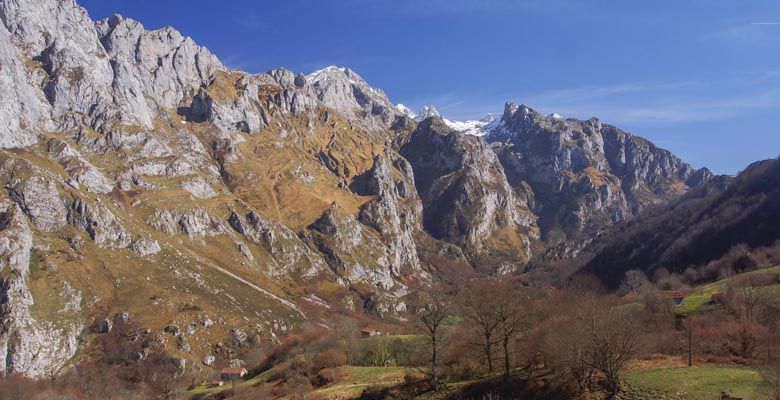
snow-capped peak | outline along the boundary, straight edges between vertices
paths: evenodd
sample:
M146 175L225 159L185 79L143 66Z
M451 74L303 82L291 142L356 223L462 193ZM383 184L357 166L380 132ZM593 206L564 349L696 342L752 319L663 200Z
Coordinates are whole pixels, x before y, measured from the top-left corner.
M453 129L460 131L464 133L476 136L484 136L494 129L498 125L499 121L493 113L488 113L486 116L478 120L455 121L453 120L443 119L444 123Z
M327 67L317 70L306 76L308 81L318 81L332 74L336 73L347 74L347 68L335 66L336 65L332 65Z
M421 109L417 118L417 119L421 121L430 117L441 117L441 115L438 110L434 106L430 105L426 105L421 108Z
M416 113L412 110L403 104L399 103L395 107L397 111L406 116L412 119L416 119L417 117L417 113Z
M395 108L398 112L419 122L431 117L436 117L441 118L446 125L455 130L468 134L478 136L484 136L498 126L499 120L493 113L489 113L484 117L480 119L460 121L462 120L451 120L443 117L436 107L431 105L426 105L421 107L420 111L416 113L403 104L398 103Z

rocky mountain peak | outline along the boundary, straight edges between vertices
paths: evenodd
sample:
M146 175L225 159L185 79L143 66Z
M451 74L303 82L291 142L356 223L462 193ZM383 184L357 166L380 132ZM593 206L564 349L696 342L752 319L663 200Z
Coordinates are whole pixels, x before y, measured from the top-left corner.
M359 75L349 68L330 66L307 75L305 80L310 84L320 101L326 106L338 111L344 115L357 120L362 120L369 129L386 129L395 121L395 116L400 114L381 89L373 88Z
M409 118L414 119L416 119L417 115L414 111L403 104L399 103L396 106L396 108L400 114L404 115Z
M87 127L100 132L107 132L120 126L153 127L155 119L180 106L208 81L216 70L224 68L216 57L171 27L147 32L139 22L116 15L93 23L85 10L73 1L22 1L0 2L0 13L4 26L0 35L6 38L0 42L1 54L8 64L19 64L10 72L0 72L0 82L12 83L18 87L13 96L21 106L20 112L14 114L11 105L1 112L9 114L10 126L5 136L10 146L13 142L32 143L36 137L18 138L20 130L27 126L66 131ZM25 74L12 76L12 72Z
M507 103L501 121L486 137L498 152L510 181L514 187L524 191L530 188L533 193L542 231L548 241L568 240L599 229L606 224L622 221L629 218L651 204L667 201L680 195L689 188L706 182L712 176L706 171L697 171L666 150L661 149L647 141L593 118L585 120L564 119L555 114L545 115L525 105Z
M511 102L507 102L504 107L504 111L500 120L486 135L486 139L490 142L511 140L518 135L521 135L532 130L534 126L555 124L563 119L557 114L545 115L524 104L518 104Z
M423 223L426 230L436 238L461 246L476 264L489 268L487 259L496 249L496 242L513 242L517 247L505 261L518 264L526 263L531 255L531 243L537 236L534 217L530 214L524 201L511 188L495 153L481 138L454 130L438 117L429 117L421 122L400 151L413 167L417 189L423 205Z
M433 117L441 117L440 113L436 107L431 105L424 105L416 116L417 121L422 121L428 118Z
M432 133L440 135L447 135L453 133L455 130L445 123L443 119L439 116L430 116L420 120L418 124L418 131L423 131Z

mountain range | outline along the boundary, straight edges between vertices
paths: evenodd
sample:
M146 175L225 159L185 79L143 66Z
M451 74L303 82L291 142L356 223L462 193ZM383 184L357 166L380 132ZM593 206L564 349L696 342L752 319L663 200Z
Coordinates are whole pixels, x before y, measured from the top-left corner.
M613 282L622 267L597 262L594 238L608 238L610 229L654 216L635 218L670 203L690 201L717 186L726 194L732 180L692 166L648 141L594 118L583 120L544 115L527 106L508 102L501 117L462 122L443 119L433 107L417 113L395 103L349 68L331 66L307 75L280 68L257 74L230 70L212 53L170 27L148 31L139 22L117 15L94 22L74 0L0 0L0 121L0 205L0 371L40 377L65 368L92 336L108 330L115 318L131 318L145 328L144 336L173 355L199 363L226 337L244 341L248 333L272 338L307 320L327 324L329 316L345 312L389 321L404 317L407 296L422 288L458 284L477 275L525 274L541 258L570 259L588 253L592 262L581 267ZM667 242L644 242L648 252L659 251ZM706 257L679 257L687 262L704 262Z

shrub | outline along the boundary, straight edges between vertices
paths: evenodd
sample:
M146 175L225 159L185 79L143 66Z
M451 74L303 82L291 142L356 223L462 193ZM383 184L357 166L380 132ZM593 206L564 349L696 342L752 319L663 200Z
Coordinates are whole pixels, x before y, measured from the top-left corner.
M332 383L337 382L341 378L341 374L338 369L330 368L322 368L316 375L313 379L314 386L319 387L325 386Z
M285 380L278 385L273 392L274 395L280 397L299 395L310 392L313 390L310 380L305 376L298 374L287 375Z
M313 363L313 367L320 369L334 368L340 366L345 365L347 361L345 353L341 349L337 348L327 348L317 353L314 358Z

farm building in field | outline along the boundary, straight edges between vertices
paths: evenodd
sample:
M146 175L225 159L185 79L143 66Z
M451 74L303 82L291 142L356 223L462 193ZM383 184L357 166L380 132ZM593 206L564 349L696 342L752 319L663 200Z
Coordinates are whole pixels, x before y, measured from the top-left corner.
M673 290L675 291L664 291L660 292L661 297L672 300L674 305L676 306L680 306L685 298L686 297L683 292L678 290Z
M368 337L379 336L383 334L380 330L372 328L364 328L360 330L361 337Z

